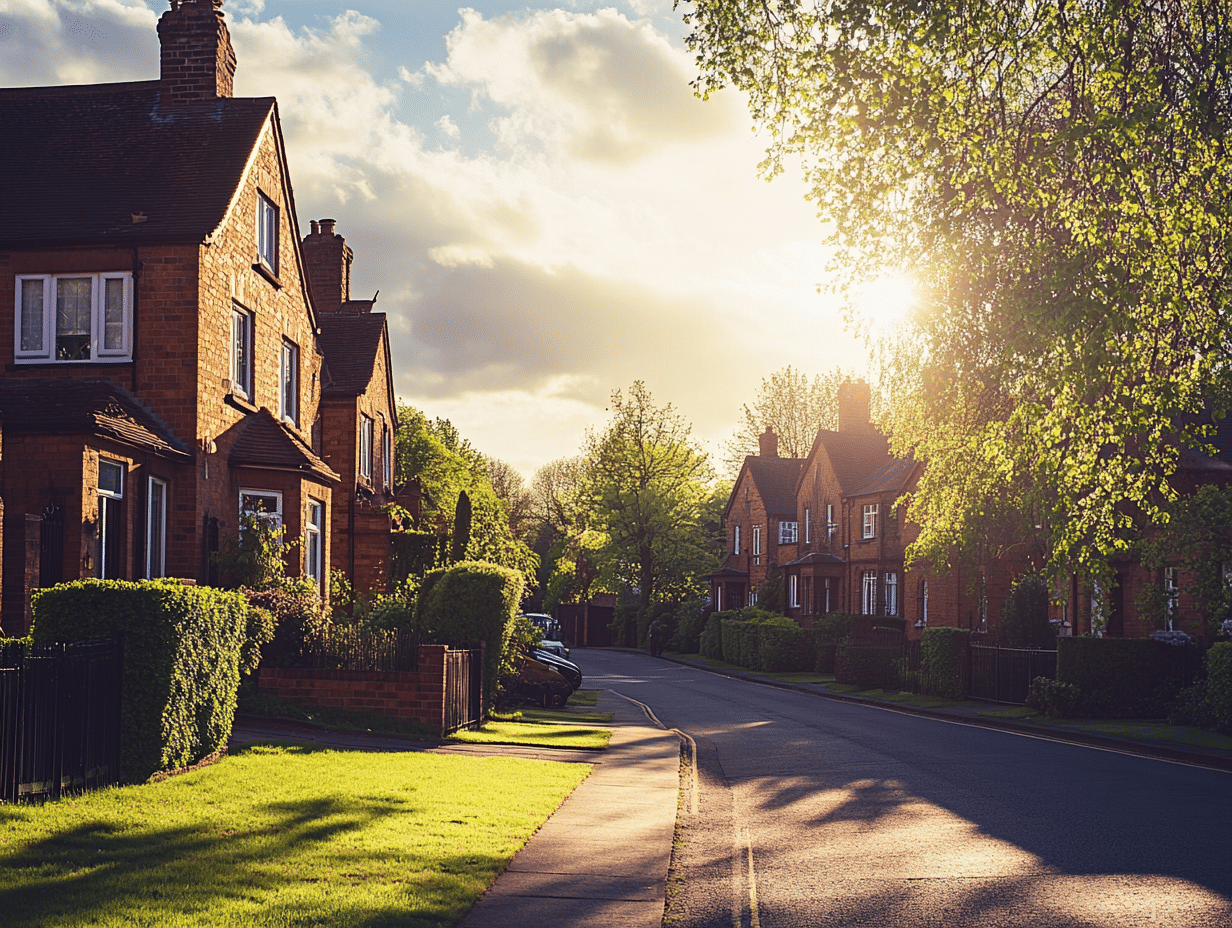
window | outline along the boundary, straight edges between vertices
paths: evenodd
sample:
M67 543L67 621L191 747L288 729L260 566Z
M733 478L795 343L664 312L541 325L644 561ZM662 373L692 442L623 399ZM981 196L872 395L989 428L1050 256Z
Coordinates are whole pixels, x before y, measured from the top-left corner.
M866 615L876 614L877 576L876 571L863 571L862 578L861 594L862 600L862 613Z
M793 574L788 577L789 595L789 606L793 608L798 608L800 604L799 599L799 579L798 575Z
M47 275L19 275L16 282L15 315L15 360L20 363L51 362L118 362L130 360L132 355L132 311L133 289L131 273L106 272L97 274Z
M876 535L876 527L879 505L877 504L867 504L863 506L863 539L873 539Z
M832 544L837 527L834 521L834 508L833 504L826 504L827 542Z
M823 610L825 614L829 614L832 610L831 587L831 578L825 577L823 580Z
M307 514L305 522L305 562L304 571L306 576L314 581L319 585L322 575L322 551L323 503L309 498L307 509Z
M755 606L758 602L759 597L759 593L757 589L754 589L750 591L748 599L748 606Z
M298 424L298 348L294 343L284 339L282 343L280 366L280 417L294 426Z
M752 554L755 556L760 556L761 552L761 525L757 525L753 527L753 545Z
M798 522L779 522L779 538L778 542L780 545L796 543L798 538Z
M803 613L807 615L811 613L812 609L812 587L811 578L806 577L802 579L802 591L801 602Z
M1179 569L1175 567L1165 567L1163 573L1163 587L1167 612L1165 620L1167 630L1172 630L1174 619L1177 613L1179 598Z
M231 379L233 392L249 400L253 398L252 383L253 359L253 315L242 308L234 307L232 323Z
M372 466L374 431L374 419L361 413L359 459L359 472L361 476L370 480L372 476Z
M804 514L804 540L805 544L811 544L811 512L809 507L805 507Z
M282 525L283 499L281 491L253 489L241 489L239 499L239 510L241 514L255 517L277 531Z
M722 586L716 586L714 589L714 605L715 611L722 611L723 607Z
M274 275L278 275L278 207L263 194L258 193L256 233L257 233L257 250L260 263Z
M928 581L926 577L921 580L920 594L921 616L916 626L923 628L927 627L928 619Z
M98 552L96 575L102 579L118 579L123 571L123 544L122 540L123 520L121 507L124 494L124 480L125 468L123 464L100 458L98 476L99 515L98 520Z
M391 431L388 425L383 422L382 435L382 463L383 483L386 490L392 490L393 485L392 476L393 456Z
M898 581L897 574L892 572L887 572L885 576L885 615L890 616L896 616L898 613L898 598L897 591Z
M733 540L733 554L738 555L741 553L741 525L737 523L734 527Z
M147 498L147 514L146 577L151 579L165 577L167 490L167 482L151 475L148 479Z

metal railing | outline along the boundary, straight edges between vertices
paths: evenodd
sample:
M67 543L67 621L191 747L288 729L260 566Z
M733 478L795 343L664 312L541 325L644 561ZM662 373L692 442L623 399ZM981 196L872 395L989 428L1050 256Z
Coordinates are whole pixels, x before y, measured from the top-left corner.
M56 796L114 784L120 781L119 755L122 652L118 641L105 640L33 646L12 645L0 652L0 802Z
M327 627L326 631L314 638L308 646L310 666L316 669L359 671L417 671L419 639L414 633L371 629L359 629L347 626L333 625Z
M969 645L969 682L967 690L971 698L1009 704L1025 704L1033 680L1038 677L1056 678L1057 650L1021 649L995 646Z
M450 650L445 652L445 698L443 735L448 735L459 730L478 728L482 718L482 688L484 651L479 648L469 650Z

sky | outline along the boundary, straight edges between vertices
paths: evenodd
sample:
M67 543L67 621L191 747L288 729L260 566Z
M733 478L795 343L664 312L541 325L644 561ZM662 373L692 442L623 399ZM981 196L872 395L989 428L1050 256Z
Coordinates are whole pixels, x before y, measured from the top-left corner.
M700 100L689 87L697 72L684 42L688 28L669 0L528 5L491 0L463 8L430 0L226 0L224 9L237 56L236 96L277 96L302 236L311 219L332 218L354 252L352 297L364 299L379 291L378 310L388 313L396 393L431 417L447 418L477 449L511 464L528 478L545 462L580 452L587 428L602 428L611 392L643 380L658 404L671 403L717 462L763 379L788 365L812 375L841 367L862 373L868 353L844 328L840 300L825 290L825 226L808 202L798 173L767 182L757 175L767 140L755 133L743 99L731 90ZM157 20L168 4L151 0L0 0L0 86L31 86L153 79L158 77ZM893 288L880 299L900 302Z

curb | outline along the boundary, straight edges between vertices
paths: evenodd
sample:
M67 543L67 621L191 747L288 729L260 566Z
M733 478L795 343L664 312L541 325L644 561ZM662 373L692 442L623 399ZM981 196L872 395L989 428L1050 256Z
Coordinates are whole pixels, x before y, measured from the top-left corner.
M1183 763L1232 773L1232 753L1212 749L1212 753L1199 749L1191 749L1104 735L1098 735L1048 727L1015 720L991 718L916 706L850 694L826 692L818 689L748 673L716 668L674 656L660 656L661 660L723 676L836 701L871 706L911 715L1035 737L1125 753L1142 757Z

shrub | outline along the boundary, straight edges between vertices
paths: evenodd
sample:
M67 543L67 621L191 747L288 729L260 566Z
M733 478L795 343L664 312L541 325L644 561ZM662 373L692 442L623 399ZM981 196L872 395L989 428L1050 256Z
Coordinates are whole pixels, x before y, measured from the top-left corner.
M231 730L249 617L249 605L241 594L204 587L184 586L175 581L126 582L87 579L36 591L33 597L34 621L30 636L35 644L96 638L117 638L123 646L121 765L128 781L143 780L156 771L184 767L224 749Z
M807 659L800 652L801 628L792 620L756 606L714 614L722 616L720 633L721 651L719 658L726 662L750 669L771 672L802 667Z
M710 614L707 600L706 599L686 600L677 607L672 618L672 633L666 645L668 649L679 653L688 654L698 653L701 633Z
M1000 632L1005 646L1025 648L1052 648L1055 643L1055 633L1048 618L1049 592L1046 582L1038 576L1025 576L1015 581L1002 608L1000 618Z
M1169 723L1190 725L1226 734L1232 734L1232 642L1218 642L1208 650L1205 657L1207 677L1180 693L1173 711L1169 716Z
M250 605L266 611L274 617L274 629L272 639L261 651L261 661L265 666L289 668L311 666L313 645L323 635L329 624L322 602L313 590L284 586L261 590L243 590Z
M1084 695L1083 714L1093 717L1136 718L1165 718L1186 680L1196 676L1200 652L1195 647L1179 647L1150 639L1088 638L1058 638L1057 681L1074 684Z
M948 699L961 699L966 696L963 670L965 666L970 634L968 630L951 627L940 626L924 629L921 638L921 673L929 694Z
M1075 718L1082 712L1083 698L1081 691L1075 685L1059 682L1043 676L1034 678L1026 702L1027 706L1052 718Z
M730 613L722 612L712 612L708 618L706 624L699 637L699 652L702 656L721 661L723 657L722 644L722 634L723 618Z
M438 538L435 533L430 531L398 530L391 532L391 547L390 551L391 575L396 584L408 578L422 576L435 566L437 560Z
M421 631L453 647L469 647L482 640L487 645L483 692L489 708L494 705L502 664L516 657L514 638L515 621L523 591L523 578L521 572L484 562L462 562L442 571L429 585L427 577L417 604L416 615Z

